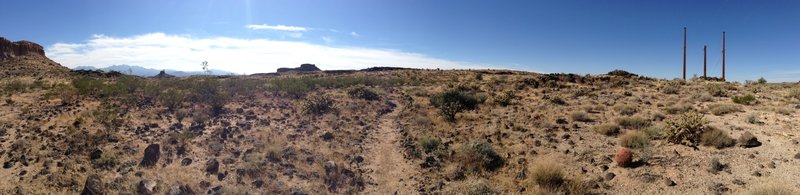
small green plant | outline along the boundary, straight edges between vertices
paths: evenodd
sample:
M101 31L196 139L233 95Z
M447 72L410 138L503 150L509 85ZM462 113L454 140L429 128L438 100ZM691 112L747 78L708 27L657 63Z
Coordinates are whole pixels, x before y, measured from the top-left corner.
M184 101L186 96L184 92L177 90L178 89L169 88L169 89L162 91L160 95L158 96L159 98L159 102L164 106L170 111L176 111Z
M707 86L706 84L706 88L708 92L708 93L715 97L726 97L727 95L727 87L721 84L708 84Z
M673 81L668 81L670 82L666 82L664 86L662 87L661 91L665 94L677 94L679 93L682 86L682 83Z
M122 126L126 121L120 116L120 112L116 109L110 106L102 106L96 110L91 113L94 118L95 122L102 124L105 129L109 131L113 131Z
M334 101L327 96L317 95L315 96L310 96L306 98L301 106L303 113L314 115L321 115L334 110L333 105Z
M479 142L474 142L465 144L461 146L460 152L457 157L460 162L465 169L474 171L478 171L485 170L492 171L502 167L505 163L504 159L494 150L490 143L483 141Z
M477 108L478 101L475 97L471 96L459 91L455 90L450 90L433 96L429 99L431 103L434 107L439 108L439 112L447 121L451 122L455 122L455 117L457 113L466 110L471 110Z
M718 149L734 146L736 142L735 139L731 138L727 133L722 130L712 127L708 127L703 133L701 137L701 143L705 146L713 146Z
M10 82L6 84L3 90L4 91L7 93L11 93L10 94L23 92L29 88L28 84L27 84L20 80L18 80L14 79L16 80L11 80Z
M352 88L347 92L350 97L353 98L368 100L370 101L379 100L380 98L378 94L372 90L363 86L357 86Z
M618 134L620 130L620 129L619 125L611 123L605 123L607 124L602 124L593 126L592 129L594 131L600 134L602 134L608 136L613 136Z
M701 139L702 134L705 130L707 122L702 114L694 112L688 112L665 120L664 132L663 135L666 140L672 143L685 145L695 147Z
M768 81L764 78L762 77L758 79L757 82L759 84L766 84L767 82Z
M748 115L746 119L746 122L750 124L760 124L762 123L759 119L760 116L756 113L751 113L753 114Z
M436 137L423 137L418 139L417 144L424 152L429 153L433 152L438 150L440 145L441 145L441 139L440 139Z
M740 105L721 103L717 103L719 104L714 104L708 105L708 108L711 113L715 115L723 115L735 112L739 112L742 111Z
M756 103L756 97L750 94L746 94L748 95L736 96L731 97L731 98L734 103L746 105L752 105Z
M644 148L649 146L650 142L650 138L648 135L641 131L626 131L621 137L620 135L619 142L620 146L621 146L633 149L639 149Z
M100 158L99 158L92 160L93 166L96 168L104 170L113 170L119 163L117 156L110 152L105 152L101 154Z
M630 117L623 117L617 118L616 122L623 128L630 129L643 129L650 126L652 122L648 119L640 116L632 116Z
M77 94L83 96L96 96L100 95L103 90L105 86L104 82L100 80L88 77L78 77L72 80L72 85L76 90Z

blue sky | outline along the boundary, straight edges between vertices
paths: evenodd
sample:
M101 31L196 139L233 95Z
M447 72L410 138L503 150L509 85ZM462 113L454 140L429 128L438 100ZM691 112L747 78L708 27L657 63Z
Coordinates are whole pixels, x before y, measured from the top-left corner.
M291 66L306 62L318 64L322 69L359 68L380 65L455 68L504 68L542 72L603 73L619 68L646 75L662 78L680 78L682 58L682 29L688 27L688 53L689 75L702 73L702 46L709 45L709 75L718 76L721 63L721 31L727 31L727 74L731 80L751 80L763 76L772 81L800 81L800 40L800 1L537 1L415 0L393 1L365 0L321 1L292 0L288 1L224 0L162 1L150 0L128 1L104 1L28 0L3 2L4 8L0 15L4 20L0 35L13 40L30 40L45 45L49 57L67 66L127 64L188 70L199 69L200 61L207 60L214 69L226 69L241 73L272 72L276 67Z

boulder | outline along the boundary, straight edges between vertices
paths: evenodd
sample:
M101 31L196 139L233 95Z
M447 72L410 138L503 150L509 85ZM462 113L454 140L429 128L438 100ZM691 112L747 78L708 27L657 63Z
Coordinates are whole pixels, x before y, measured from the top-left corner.
M739 146L746 148L748 148L757 147L761 145L761 142L753 135L749 132L745 132L737 139Z
M103 184L101 179L99 175L94 174L89 176L86 180L83 191L82 190L81 195L100 195L105 194L103 190Z
M137 187L138 192L139 194L150 195L155 194L155 193L157 189L157 182L156 182L152 180L144 179L140 181Z
M210 159L206 164L206 172L209 174L215 174L219 172L219 161L215 159Z
M144 156L140 164L141 167L151 167L155 166L158 161L160 157L160 145L158 144L150 144L144 151Z

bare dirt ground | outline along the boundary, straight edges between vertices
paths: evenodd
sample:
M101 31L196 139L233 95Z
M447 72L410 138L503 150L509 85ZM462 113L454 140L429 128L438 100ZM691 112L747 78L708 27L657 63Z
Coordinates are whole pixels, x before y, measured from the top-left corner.
M418 174L416 167L408 160L404 157L404 153L401 144L401 138L399 130L396 127L400 125L397 119L400 108L396 108L390 113L381 117L378 130L371 133L366 146L367 150L365 159L368 159L365 167L370 171L368 175L373 180L374 184L369 186L362 192L365 194L411 194L415 193L416 184L413 177Z

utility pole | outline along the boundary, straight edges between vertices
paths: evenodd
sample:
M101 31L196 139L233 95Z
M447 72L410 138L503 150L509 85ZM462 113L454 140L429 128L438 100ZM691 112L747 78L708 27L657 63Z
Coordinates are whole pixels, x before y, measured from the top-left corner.
M686 80L686 39L687 29L688 28L684 27L684 36L683 59L683 80ZM723 51L723 57L724 55L724 49ZM724 60L723 61L724 63Z
M704 45L704 50L703 48L704 54L704 61L703 65L704 69L703 76L704 79L707 79L707 65L706 61L707 62L706 58L707 45Z
M725 31L722 32L723 37L722 46L722 81L726 81L725 76Z

